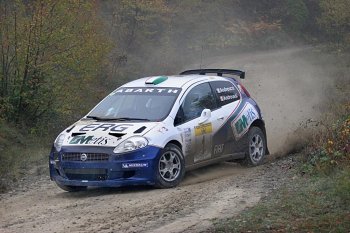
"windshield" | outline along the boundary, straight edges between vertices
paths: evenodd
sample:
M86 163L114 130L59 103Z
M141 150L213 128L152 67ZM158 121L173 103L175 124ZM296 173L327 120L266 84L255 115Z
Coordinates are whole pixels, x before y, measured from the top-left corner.
M169 113L177 97L181 91L181 88L152 88L137 87L133 88L120 88L113 92L93 109L87 117L99 120L135 120L158 121L163 120Z

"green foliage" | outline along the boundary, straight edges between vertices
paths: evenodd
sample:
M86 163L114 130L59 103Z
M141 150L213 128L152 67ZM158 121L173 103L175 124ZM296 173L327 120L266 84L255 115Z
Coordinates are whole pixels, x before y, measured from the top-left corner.
M43 167L47 168L47 156L49 152L48 142L48 138L38 137L36 138L28 136L24 136L22 131L17 129L14 125L11 125L0 120L0 194L14 185L14 182L18 181L24 174L28 175L28 173L36 172L40 172ZM40 168L35 167L40 165Z
M100 23L94 11L94 2L39 0L25 3L19 1L0 1L0 111L1 117L7 120L32 126L50 116L56 116L55 119L70 117L72 108L79 110L79 106L84 110L85 100L78 97L83 91L87 91L90 83L100 67L102 59L108 48L107 42L99 31Z
M320 27L328 36L328 40L337 44L338 49L349 49L350 39L350 19L349 0L320 0L320 7L322 11L321 15L318 19L318 23Z
M156 46L162 43L162 34L168 32L167 25L168 19L166 15L168 10L164 0L147 1L141 0L122 0L120 1L106 1L102 3L103 7L103 12L110 37L112 36L115 46L110 54L109 63L107 70L111 81L116 81L118 85L124 81L123 76L129 76L125 79L135 79L137 74L144 72L148 68L146 64L152 59L149 55ZM126 64L131 65L126 67Z
M323 124L326 130L318 132L315 136L316 140L308 146L306 153L307 157L304 165L303 166L303 171L309 173L330 173L336 169L342 168L346 168L350 166L350 117L349 113L350 109L350 105L347 104L342 105L344 109L345 115L340 116L340 120L334 122L330 124Z
M295 32L298 32L303 28L307 21L309 15L309 11L304 1L305 0L287 0L287 4L286 5L287 9L286 26L290 28L287 29Z
M329 33L342 34L340 33L348 32L349 34L348 30L350 26L350 12L348 8L350 3L346 0L332 0L334 1L326 0L321 0L320 5L322 12L320 19L319 17L319 22L321 26L325 28Z
M41 175L44 173L48 173L47 161L47 157L49 152L48 148L45 143L43 146L41 142L37 142L29 146L24 146L23 144L19 144L12 142L12 146L1 150L0 151L0 193L4 192L9 189L14 187L17 181L23 177L24 175L28 177L28 175Z
M350 217L348 208L350 199L350 170L336 172L331 177L319 176L309 179L300 178L297 180L293 180L287 184L284 188L264 199L257 205L244 211L239 215L234 218L225 221L215 222L215 228L210 232L346 232L350 227Z
M338 179L335 180L335 185L333 195L338 198L347 206L349 206L350 204L350 172L349 168L343 171L342 171L338 178Z

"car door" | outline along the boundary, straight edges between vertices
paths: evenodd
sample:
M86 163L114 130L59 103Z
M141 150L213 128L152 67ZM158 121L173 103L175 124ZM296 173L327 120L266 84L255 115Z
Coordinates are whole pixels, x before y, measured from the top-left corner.
M184 151L186 163L188 165L206 160L212 158L212 138L215 128L219 125L216 117L212 112L218 108L216 99L208 82L197 85L191 88L184 97L175 119L174 125L182 132L184 147Z
M231 122L233 118L237 113L242 99L241 95L237 87L231 82L222 80L223 81L214 81L210 82L213 91L217 102L218 108L217 110L213 111L213 116L215 116L219 119L222 119L221 124L218 126L213 134L212 140L213 148L212 147L213 158L221 156L230 155L235 153L239 151L239 143L235 141L235 138L232 131Z

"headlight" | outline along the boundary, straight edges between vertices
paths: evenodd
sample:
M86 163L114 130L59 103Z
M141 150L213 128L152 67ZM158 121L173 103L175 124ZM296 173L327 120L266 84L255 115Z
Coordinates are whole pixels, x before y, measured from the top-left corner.
M139 149L144 147L148 145L148 141L146 138L139 136L133 136L126 140L116 147L113 151L115 153L123 153Z
M60 151L64 140L66 135L63 133L59 135L56 139L54 143L54 146L57 152L58 152Z

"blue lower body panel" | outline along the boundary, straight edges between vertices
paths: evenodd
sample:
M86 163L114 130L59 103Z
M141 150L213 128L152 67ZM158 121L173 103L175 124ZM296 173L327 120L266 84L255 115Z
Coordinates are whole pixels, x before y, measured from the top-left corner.
M88 186L111 187L115 187L137 185L153 185L155 182L156 172L158 168L158 158L161 148L150 146L124 154L116 154L112 152L114 148L85 146L71 146L69 147L63 147L59 153L53 148L50 154L50 176L52 180L61 185L72 186Z

